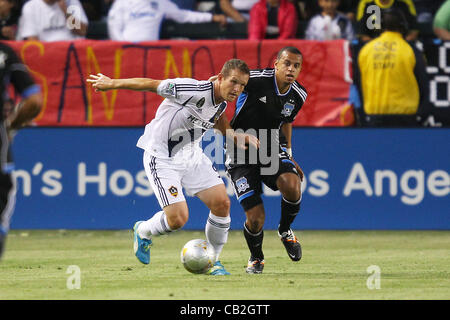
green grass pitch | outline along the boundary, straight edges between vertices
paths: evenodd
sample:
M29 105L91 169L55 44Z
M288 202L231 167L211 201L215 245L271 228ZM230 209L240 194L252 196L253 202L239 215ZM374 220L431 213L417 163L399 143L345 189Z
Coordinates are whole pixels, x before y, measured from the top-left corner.
M0 300L19 299L33 300L38 299L91 299L226 300L247 300L270 299L278 300L367 299L450 299L450 231L296 231L304 249L301 262L291 262L275 231L265 231L264 246L266 266L262 275L248 275L244 270L249 254L241 231L232 231L220 259L232 275L217 277L189 274L180 263L180 250L187 241L196 238L204 238L204 231L179 231L170 235L154 239L150 265L141 265L133 254L132 231L120 231L12 230L9 235L4 256L0 264ZM80 289L73 288L71 268L74 264L80 271ZM377 266L380 274L371 274L367 270L369 266ZM378 275L379 282L372 281Z

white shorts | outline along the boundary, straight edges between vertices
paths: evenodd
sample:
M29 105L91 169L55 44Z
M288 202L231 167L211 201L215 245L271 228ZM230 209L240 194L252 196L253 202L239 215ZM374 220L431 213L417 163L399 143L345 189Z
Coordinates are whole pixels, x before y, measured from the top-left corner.
M224 184L222 179L214 167L210 159L202 152L193 155L189 160L181 158L158 158L144 151L143 162L146 174L161 207L162 208L177 202L186 201L183 192L183 187L187 194L193 196L199 192L220 184Z

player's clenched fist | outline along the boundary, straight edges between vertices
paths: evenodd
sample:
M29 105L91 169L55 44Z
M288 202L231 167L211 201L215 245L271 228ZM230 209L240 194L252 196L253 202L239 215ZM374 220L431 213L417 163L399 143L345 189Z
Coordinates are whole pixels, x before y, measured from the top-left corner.
M110 78L100 73L96 75L91 74L87 80L88 83L91 83L93 88L95 88L95 91L104 91L109 90L114 88L113 83L113 79Z

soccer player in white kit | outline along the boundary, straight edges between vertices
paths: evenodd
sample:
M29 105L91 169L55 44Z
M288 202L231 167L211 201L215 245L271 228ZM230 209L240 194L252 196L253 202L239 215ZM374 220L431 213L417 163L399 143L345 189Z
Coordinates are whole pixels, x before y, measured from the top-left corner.
M138 221L134 226L134 250L139 261L147 265L150 261L150 247L152 243L152 237L170 233L183 227L188 219L188 206L181 188L201 199L210 210L205 229L207 241L213 246L215 255L215 264L208 274L215 275L224 275L229 274L219 260L219 256L227 240L230 223L230 201L223 182L209 159L198 145L205 130L213 128L217 120L225 110L227 103L235 100L242 92L249 79L249 68L243 60L231 59L226 62L218 76L213 82L184 78L157 80L147 78L113 79L101 74L93 75L87 80L98 92L114 89L126 89L155 92L165 98L158 108L154 119L145 127L145 131L138 141L137 146L145 150L143 160L145 170L162 210L156 213L148 221ZM251 144L258 148L258 140L251 135L239 134L229 129L225 134L242 148L246 148L245 144Z

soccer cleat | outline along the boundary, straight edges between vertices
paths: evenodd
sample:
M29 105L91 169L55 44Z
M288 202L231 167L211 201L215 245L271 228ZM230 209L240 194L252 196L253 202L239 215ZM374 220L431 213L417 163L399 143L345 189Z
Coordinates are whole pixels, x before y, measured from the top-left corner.
M302 251L301 246L297 238L291 229L289 229L289 230L280 234L278 230L278 234L281 240L285 247L288 254L292 261L298 261L301 259L302 255Z
M134 252L137 258L141 263L145 264L149 264L150 262L150 248L152 244L152 243L151 239L146 239L139 236L137 231L138 227L143 221L139 221L137 222L136 222L133 228L134 234Z
M209 275L230 275L230 273L229 272L225 270L224 266L219 262L221 261L216 261L213 266L213 267L210 268L207 273Z
M246 272L250 274L261 274L263 270L264 266L264 259L262 259L250 257L248 261L248 266L247 264Z

